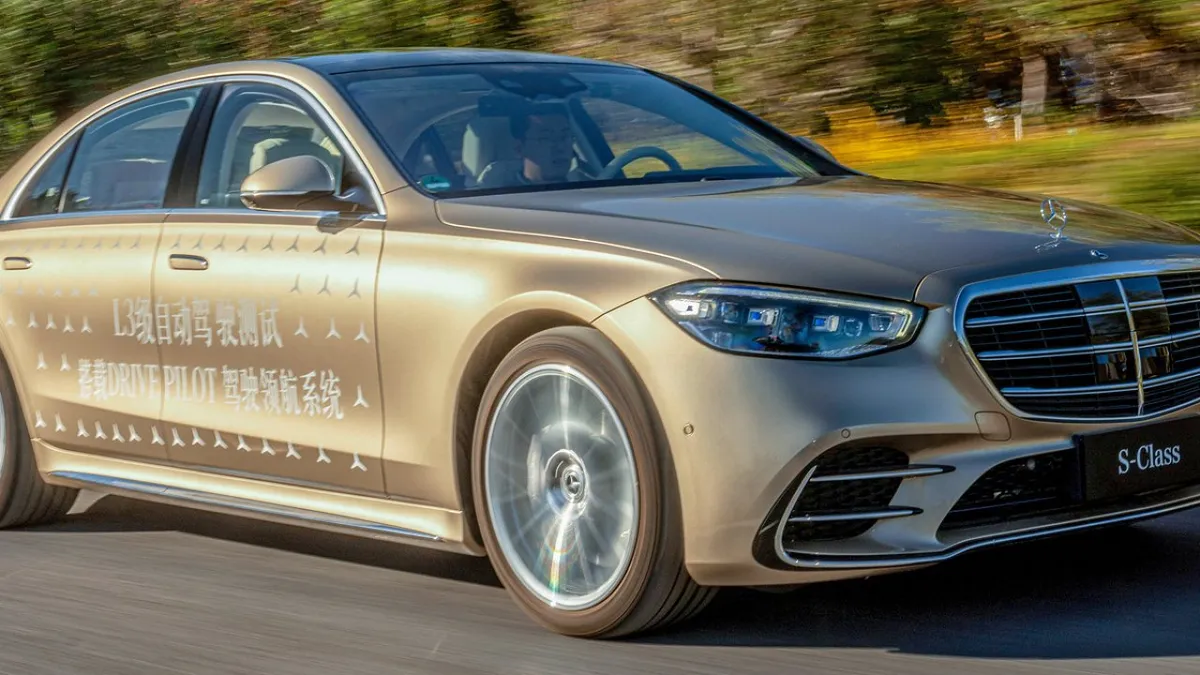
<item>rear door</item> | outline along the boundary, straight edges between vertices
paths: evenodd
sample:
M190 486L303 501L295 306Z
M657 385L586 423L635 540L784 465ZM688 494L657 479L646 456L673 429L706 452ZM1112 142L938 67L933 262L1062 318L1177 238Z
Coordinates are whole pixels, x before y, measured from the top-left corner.
M152 294L153 265L166 213L165 207L182 140L187 134L203 90L189 86L128 101L94 120L53 151L7 210L9 217L0 224L0 253L4 258L0 277L0 321L10 368L22 385L31 434L60 448L116 456L165 460L167 447L157 422L164 395Z

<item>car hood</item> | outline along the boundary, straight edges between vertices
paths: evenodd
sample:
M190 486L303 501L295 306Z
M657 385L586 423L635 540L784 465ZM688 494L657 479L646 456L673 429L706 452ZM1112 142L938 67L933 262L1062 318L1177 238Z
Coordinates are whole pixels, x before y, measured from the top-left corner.
M852 176L801 180L726 181L536 192L440 200L438 207L444 222L560 237L618 246L689 262L698 277L711 276L742 281L826 289L911 300L923 278L943 270L960 270L959 276L995 276L1059 266L1093 263L1099 258L1112 261L1200 255L1200 237L1181 227L1125 211L1063 199L1068 219L1060 244L1048 247L1055 229L1041 217L1041 197L935 184Z

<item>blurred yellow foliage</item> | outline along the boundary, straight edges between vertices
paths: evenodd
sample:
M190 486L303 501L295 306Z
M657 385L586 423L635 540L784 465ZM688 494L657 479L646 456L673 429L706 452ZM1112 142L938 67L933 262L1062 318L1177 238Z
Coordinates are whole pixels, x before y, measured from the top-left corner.
M917 125L905 125L893 119L875 116L867 106L835 109L829 115L834 133L817 139L842 160L852 165L916 160L934 153L952 152L956 150L1009 146L1016 139L1013 119L1005 119L995 128L990 128L985 122L986 102L946 104L947 112L941 123L931 128L923 128ZM1033 133L1040 135L1053 132L1044 127L1038 127ZM1030 138L1030 130L1024 130L1024 138Z
M864 109L842 109L832 115L832 133L815 138L846 164L867 173L889 178L953 183L1039 194L1051 194L1127 208L1193 227L1200 227L1200 130L1200 120L1151 125L1123 124L1045 124L1024 128L1021 140L1016 139L1013 118L1006 119L994 128L984 123L984 104L955 106L940 125L925 129L882 121Z

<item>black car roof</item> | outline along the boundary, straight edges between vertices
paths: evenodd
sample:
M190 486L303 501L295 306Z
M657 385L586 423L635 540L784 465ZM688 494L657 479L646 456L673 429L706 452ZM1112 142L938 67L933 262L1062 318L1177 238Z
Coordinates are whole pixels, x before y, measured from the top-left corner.
M535 52L510 50L459 48L411 48L381 51L326 54L280 59L304 66L328 76L343 73L431 65L461 65L495 63L571 63L618 66L622 64L576 57Z

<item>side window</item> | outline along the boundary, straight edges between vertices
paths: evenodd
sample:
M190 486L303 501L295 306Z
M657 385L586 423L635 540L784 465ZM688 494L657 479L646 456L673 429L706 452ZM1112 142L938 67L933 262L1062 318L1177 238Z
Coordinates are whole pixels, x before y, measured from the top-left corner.
M20 202L14 210L13 217L25 217L57 213L69 165L79 139L77 134L59 148L59 149L50 161L44 164L36 179L32 182Z
M68 176L63 212L163 208L171 170L179 148L183 131L197 102L201 89L194 88L153 96L128 105L101 118L89 125L82 136Z
M246 209L240 198L241 183L251 174L269 164L288 158L305 155L316 157L329 168L339 192L358 183L347 168L343 153L327 130L298 98L282 88L257 84L225 86L208 135L200 172L196 206L201 208Z

